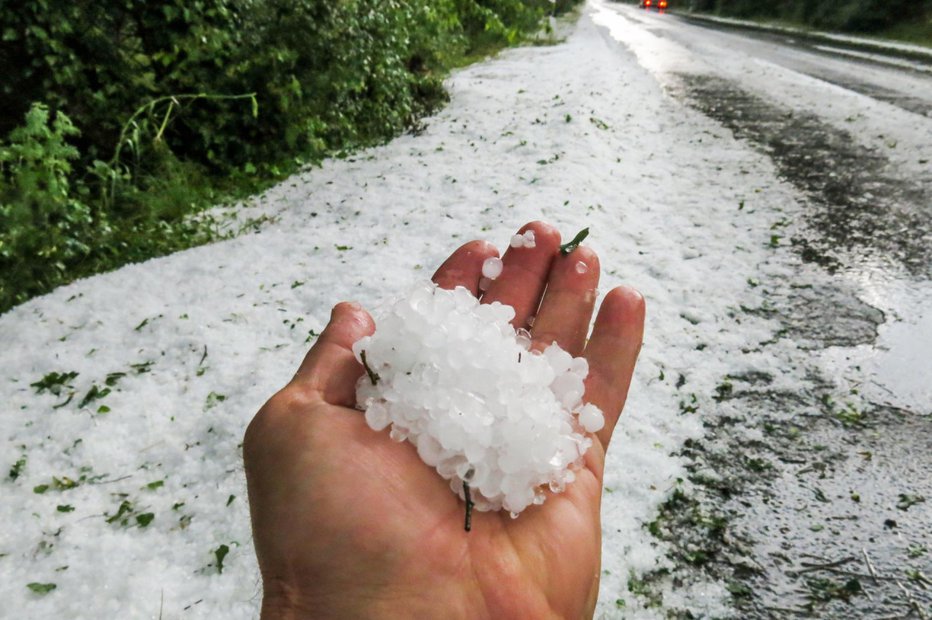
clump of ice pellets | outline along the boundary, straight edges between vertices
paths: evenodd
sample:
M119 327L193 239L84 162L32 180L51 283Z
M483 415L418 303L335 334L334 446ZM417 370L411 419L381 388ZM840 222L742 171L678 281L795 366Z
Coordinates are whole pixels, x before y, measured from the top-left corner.
M390 428L391 439L413 443L423 461L450 483L451 490L464 499L464 481L469 485L476 510L509 510L514 515L545 500L544 487L559 493L575 479L575 473L592 441L586 433L600 430L605 422L600 408L582 401L588 365L584 358L575 358L554 343L541 353L530 352L531 340L525 329L516 331L508 322L515 317L513 308L499 303L481 304L467 289L446 290L429 283L418 286L376 315L376 332L353 344L354 355L372 372L363 375L356 386L357 407L365 412L365 421L375 432Z
M527 230L525 233L513 235L510 241L510 247L515 248L532 248L536 247L535 234L533 230Z

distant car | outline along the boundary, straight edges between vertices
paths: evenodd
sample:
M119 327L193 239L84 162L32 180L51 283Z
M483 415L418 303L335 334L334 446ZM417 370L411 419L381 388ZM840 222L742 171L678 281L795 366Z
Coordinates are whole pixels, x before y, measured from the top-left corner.
M662 11L668 8L668 0L639 0L639 7L646 9L656 8Z

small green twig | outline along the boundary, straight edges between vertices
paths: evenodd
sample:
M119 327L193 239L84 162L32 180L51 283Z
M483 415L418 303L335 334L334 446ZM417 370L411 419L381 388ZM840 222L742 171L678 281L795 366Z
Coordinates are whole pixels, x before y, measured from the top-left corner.
M566 256L575 250L589 234L589 228L586 227L579 232L572 240L567 243L560 246L559 248L561 255Z
M465 514L465 523L464 528L466 532L471 531L471 515L474 504L471 498L471 494L469 484L464 480L463 485L466 505Z
M367 362L366 355L366 351L361 351L360 354L361 361L368 376L373 386L377 384L380 379L379 375L371 369Z
M176 105L178 100L172 99L167 107L163 120L154 138L153 137L153 142L160 142L163 135L166 129L175 105Z

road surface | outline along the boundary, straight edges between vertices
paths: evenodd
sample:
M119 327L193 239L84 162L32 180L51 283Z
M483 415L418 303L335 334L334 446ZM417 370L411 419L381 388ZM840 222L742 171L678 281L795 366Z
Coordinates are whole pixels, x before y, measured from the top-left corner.
M759 282L771 292L764 306L744 310L774 317L782 324L781 335L799 345L787 362L810 368L809 375L790 386L776 387L772 373L739 372L720 383L716 410L706 418L707 436L685 448L698 497L671 499L655 527L678 546L677 561L728 581L741 617L930 617L932 613L932 483L932 286L932 67L926 64L798 40L790 36L742 30L606 2L595 20L628 49L664 88L669 100L656 113L671 117L683 114L683 107L700 112L772 162L774 175L797 190L797 211L774 222L774 245L787 243L801 261L799 272ZM808 265L811 279L797 281Z

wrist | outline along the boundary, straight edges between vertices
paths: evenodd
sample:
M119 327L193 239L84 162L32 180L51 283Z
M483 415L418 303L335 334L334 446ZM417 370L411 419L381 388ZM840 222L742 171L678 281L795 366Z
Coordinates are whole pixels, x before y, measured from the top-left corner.
M340 620L346 618L401 618L405 615L395 615L381 609L384 602L369 593L364 593L357 591L341 590L338 595L323 595L311 593L280 583L265 584L261 609L260 620L324 620L329 619Z
M376 618L380 620L406 619L413 617L439 617L443 615L449 618L488 618L481 600L465 599L455 596L419 596L409 592L393 592L352 589L330 589L330 594L315 595L281 583L265 583L260 620L315 620L355 618Z
M298 620L303 617L307 617L307 615L302 613L294 606L289 603L268 596L264 596L262 602L260 616L260 620Z
M263 596L260 614L260 620L298 620L304 617L309 617L309 614L305 613L295 598L286 595L279 591L266 587Z
M308 596L297 588L287 583L276 580L263 580L263 595L260 616L260 620L297 620L314 617L315 618L330 617L326 611L326 605L320 604L313 604Z

